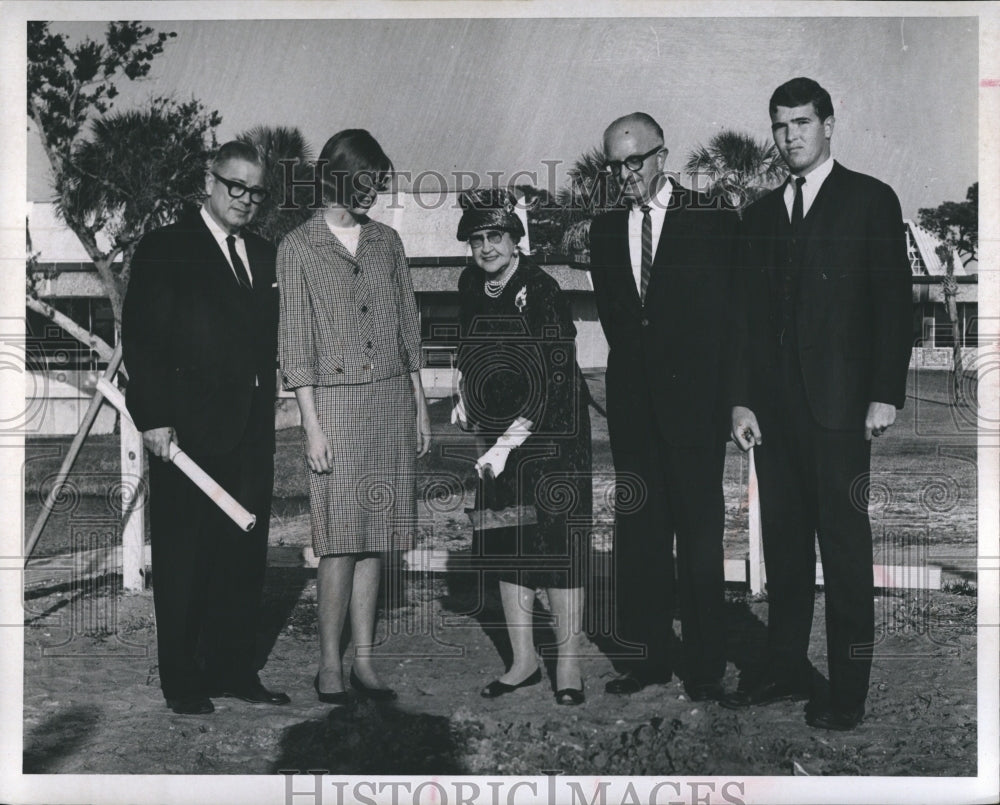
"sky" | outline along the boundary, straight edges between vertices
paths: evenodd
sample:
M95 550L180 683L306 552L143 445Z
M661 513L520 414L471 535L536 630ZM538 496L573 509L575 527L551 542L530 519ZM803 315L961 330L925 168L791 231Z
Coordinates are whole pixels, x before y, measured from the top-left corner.
M978 23L975 17L935 18L660 18L288 20L150 20L155 30L176 32L144 81L119 83L121 110L163 93L184 100L194 97L222 114L221 141L257 124L298 126L317 154L328 136L345 127L368 128L401 170L444 175L449 187L472 180L454 178L454 171L501 172L505 181L518 171L533 172L536 184L553 192L566 181L565 169L583 152L599 144L604 127L617 116L641 109L653 115L664 127L668 170L681 171L690 151L726 127L769 139L768 99L775 86L796 75L813 76L831 92L837 112L832 154L848 167L877 176L898 191L905 217L916 217L918 208L961 199L978 173ZM44 201L49 194L44 156L33 132L28 133L27 199ZM103 23L54 23L72 38L103 38ZM441 180L426 175L424 189L438 190Z
M317 153L328 136L345 127L368 127L401 170L417 173L537 171L540 186L555 191L573 159L597 144L611 119L639 109L654 115L664 127L669 170L680 170L689 152L725 127L769 137L768 99L775 86L796 75L810 75L830 90L837 111L832 153L847 167L874 175L895 187L906 217L947 200L961 200L983 168L979 297L985 346L978 361L981 416L992 417L998 397L996 359L1000 234L996 135L1000 125L979 130L979 119L1000 120L1000 5L983 3L705 3L649 2L641 6L659 13L717 15L697 17L489 18L499 14L567 13L567 9L617 15L636 12L638 3L462 3L313 2L261 4L252 0L173 3L26 3L0 1L0 91L5 113L0 144L0 431L0 447L17 448L26 381L16 346L23 340L24 200L47 199L46 167L36 134L24 128L24 12L54 20L137 18L176 34L142 83L121 82L121 110L155 95L193 96L221 114L220 141L258 124L299 126ZM36 775L29 782L33 801L164 801L165 781L149 785L91 775L53 782ZM15 631L0 653L0 712L14 714L0 723L0 771L19 767L20 642ZM3 552L17 564L23 530L22 456L15 448L0 451L0 508L7 527L0 537ZM176 795L220 781L211 791L218 802L280 801L283 780L231 776L222 781L176 778ZM1000 521L997 450L979 449L979 520L985 555L993 555ZM985 639L979 659L981 735L996 735L996 652ZM920 791L933 800L989 801L992 791L973 779L921 779ZM819 780L809 794L819 799L868 800L874 781ZM775 778L768 801L803 802L804 778ZM309 20L309 16L396 14L477 14L476 18ZM21 616L20 587L0 584L0 621L15 624ZM982 623L996 623L996 573L979 578ZM102 23L61 22L55 26L75 37L103 35ZM979 770L986 786L995 778L995 747L985 741ZM883 802L912 799L913 778L900 778ZM996 446L996 418L983 419L983 446ZM548 181L546 162L558 162L555 179ZM909 17L843 16L908 13ZM989 27L980 31L977 12Z

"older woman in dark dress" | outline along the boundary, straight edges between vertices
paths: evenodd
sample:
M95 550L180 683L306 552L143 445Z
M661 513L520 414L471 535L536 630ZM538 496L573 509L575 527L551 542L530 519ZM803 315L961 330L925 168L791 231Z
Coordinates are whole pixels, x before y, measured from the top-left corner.
M592 517L590 428L585 381L575 359L575 330L568 302L555 281L520 252L517 244L525 232L508 190L490 190L468 193L460 199L464 210L457 232L458 239L469 243L474 261L459 279L461 345L457 359L462 378L454 418L476 429L484 448L475 466L483 482L477 495L476 509L531 511L535 514L510 525L476 530L475 552L489 558L491 568L500 556L510 561L501 573L500 594L513 653L512 667L482 690L483 697L493 698L542 681L533 641L532 614L536 587L546 588L553 617L557 652L555 689L558 704L575 705L584 701L580 659L584 575Z

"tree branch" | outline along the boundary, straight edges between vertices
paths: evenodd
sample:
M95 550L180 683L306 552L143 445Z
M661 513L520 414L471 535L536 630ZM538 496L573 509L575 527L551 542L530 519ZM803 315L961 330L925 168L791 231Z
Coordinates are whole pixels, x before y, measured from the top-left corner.
M95 334L91 333L72 319L36 297L29 294L26 298L26 306L42 315L60 327L67 333L89 348L97 352L102 361L109 361L114 351L108 344Z

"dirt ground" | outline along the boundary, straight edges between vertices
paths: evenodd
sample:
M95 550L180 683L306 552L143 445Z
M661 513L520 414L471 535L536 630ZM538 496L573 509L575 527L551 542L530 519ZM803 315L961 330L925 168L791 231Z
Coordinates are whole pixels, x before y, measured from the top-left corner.
M677 680L626 698L604 694L603 684L615 672L605 653L611 640L599 633L586 645L584 667L587 701L582 707L558 707L553 700L551 679L495 700L482 700L477 690L501 672L507 649L496 595L482 595L478 580L433 576L409 579L403 603L386 611L382 620L379 672L400 693L397 703L377 706L358 700L346 708L319 704L311 687L317 656L314 571L298 568L271 568L261 646L267 658L263 681L293 698L290 706L270 707L218 699L214 715L176 716L165 707L158 685L151 595L115 593L113 588L56 592L32 599L25 646L24 773L193 774L273 774L288 770L326 770L334 774L378 774L777 775L963 776L976 774L976 597L951 593L902 592L878 598L880 632L865 723L853 733L827 733L806 726L801 702L733 712L714 704L688 702ZM733 591L728 608L730 665L725 684L735 686L739 668L763 648L766 604ZM825 670L822 594L817 596L811 655L819 670ZM535 639L543 656L549 631L540 612Z
M738 712L686 700L679 682L650 687L629 698L604 694L615 648L607 626L607 586L599 575L590 590L584 667L587 701L582 707L558 707L552 698L552 666L544 683L491 701L480 698L478 689L501 673L509 655L495 583L470 571L393 573L380 614L379 672L400 694L396 704L376 706L358 699L345 708L321 705L311 687L317 659L314 570L300 561L309 531L300 489L304 476L294 431L281 435L271 557L259 646L265 684L292 696L288 707L266 707L220 698L211 716L176 716L166 708L159 690L151 592L122 594L119 577L38 580L26 590L23 763L25 773L160 774L271 774L291 770L362 774L792 775L967 776L977 774L976 663L976 437L943 401L941 381L911 378L911 401L891 437L875 447L870 508L875 526L876 562L891 564L933 563L945 568L945 590L881 590L875 602L878 637L866 720L848 735L814 730L805 724L802 703L785 703ZM459 555L469 544L463 467L434 460L423 468L419 547L442 548ZM725 684L734 687L741 669L762 653L765 640L766 602L733 583L728 592L729 664ZM74 505L55 516L39 546L40 553L60 553L74 545L73 528L111 500L95 497L110 461L95 444ZM603 420L595 416L595 552L604 556L610 539L610 457ZM745 463L733 452L727 461L727 557L746 554ZM25 470L27 524L59 454L39 445ZM817 591L811 653L821 691L825 667L824 601ZM550 636L544 600L539 600L535 642L544 661ZM433 414L438 443L459 442L440 403Z

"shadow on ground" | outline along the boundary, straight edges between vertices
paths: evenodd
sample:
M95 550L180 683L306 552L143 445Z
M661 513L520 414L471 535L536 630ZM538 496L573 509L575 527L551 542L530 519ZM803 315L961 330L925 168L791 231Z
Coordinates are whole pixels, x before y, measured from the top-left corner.
M45 774L58 770L59 761L79 752L84 742L100 719L100 709L96 706L87 705L72 707L51 715L29 731L24 737L23 774Z
M353 700L350 705L334 708L325 719L304 722L287 729L280 743L279 754L269 773L317 773L321 770L328 774L431 775L465 773L448 718L406 711L392 705Z

